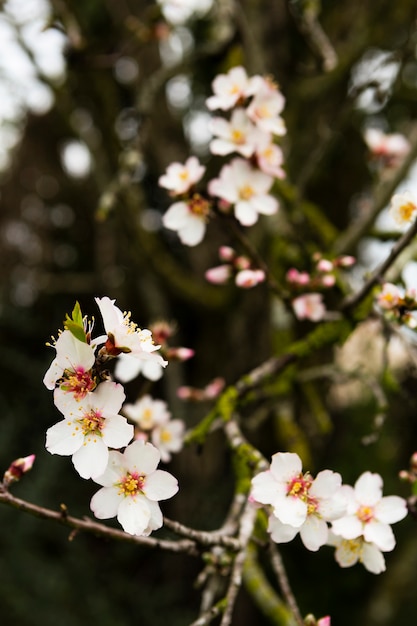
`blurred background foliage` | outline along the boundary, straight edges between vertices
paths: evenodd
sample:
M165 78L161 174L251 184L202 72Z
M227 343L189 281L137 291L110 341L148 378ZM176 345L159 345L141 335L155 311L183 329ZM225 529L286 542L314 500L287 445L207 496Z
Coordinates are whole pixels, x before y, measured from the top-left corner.
M372 167L362 133L369 125L415 137L417 104L416 9L415 1L214 0L209 11L182 24L167 24L157 3L137 0L41 1L0 1L0 114L2 121L0 137L0 308L1 374L0 461L5 470L14 458L36 452L34 471L13 490L17 495L56 509L64 502L72 515L85 516L95 485L78 478L69 460L48 455L44 448L44 431L57 420L57 411L41 380L54 353L45 344L78 299L85 314L96 315L93 296L109 295L143 327L160 318L177 323L176 344L196 349L196 358L185 364L171 364L151 393L168 401L172 413L193 427L211 406L186 404L175 396L179 384L203 387L217 375L230 384L311 328L308 324L295 324L284 308L263 286L241 293L231 286L215 287L204 281L204 270L218 263L217 250L220 244L239 246L227 223L212 221L204 242L195 248L184 248L173 233L162 229L161 218L170 200L156 182L169 163L197 154L213 177L219 162L209 158L206 99L214 76L240 63L252 73L270 74L285 93L288 133L283 142L288 177L276 189L282 208L276 220L261 221L247 233L281 283L289 266L310 270L312 252L337 250L360 256L358 278L366 271L371 249L393 238L373 224L356 239L342 240L352 222L370 213L382 190L393 179ZM408 496L408 487L398 482L398 474L416 448L416 358L414 337L409 338L409 349L377 320L359 328L344 349L321 351L250 400L242 410L245 432L267 457L278 450L297 450L312 471L330 467L351 484L365 469L382 473L386 492ZM2 507L0 511L0 624L78 626L99 622L104 626L143 624L184 626L198 615L199 592L193 584L203 565L191 557L169 555L80 535L69 538L67 530ZM309 554L297 540L281 549L302 613L331 614L335 626L410 624L417 610L414 586L417 556L416 525L409 518L395 529L399 545L387 558L387 573L374 577L358 565L348 570L340 570L329 547ZM201 448L188 447L169 466L182 486L178 496L164 507L165 514L196 528L213 529L221 524L233 491L233 475L225 439L216 431ZM269 623L242 590L234 619L240 626ZM144 380L126 387L132 399L150 389Z

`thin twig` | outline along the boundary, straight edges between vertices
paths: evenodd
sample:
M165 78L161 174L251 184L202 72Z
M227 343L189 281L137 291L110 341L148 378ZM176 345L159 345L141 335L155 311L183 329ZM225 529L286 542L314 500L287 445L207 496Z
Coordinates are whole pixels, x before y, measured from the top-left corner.
M200 553L194 541L187 539L179 541L174 541L131 535L123 531L109 527L94 521L88 518L81 519L67 515L65 508L61 507L61 511L57 511L39 506L14 496L0 482L0 502L7 505L42 519L48 519L78 531L86 532L109 539L133 543L153 548L157 548L173 552L183 552L198 557Z
M412 240L417 233L417 219L396 243L388 256L374 271L359 291L344 300L340 308L343 311L353 308L363 300L377 283L381 281L384 275L400 254Z
M275 543L271 540L269 545L272 567L277 577L282 593L285 598L288 605L292 612L297 623L301 626L305 624L299 609L294 595L292 591L284 565L282 559Z
M241 547L239 541L235 538L228 535L222 531L206 531L196 530L186 526L176 521L164 518L164 525L177 534L186 537L199 543L205 546L222 546L227 547L233 550L237 550Z

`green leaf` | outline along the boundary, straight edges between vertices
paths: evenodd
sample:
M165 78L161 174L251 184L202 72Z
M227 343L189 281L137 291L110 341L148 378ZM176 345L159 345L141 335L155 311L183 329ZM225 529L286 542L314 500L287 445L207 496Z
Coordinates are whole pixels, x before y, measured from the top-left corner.
M78 301L77 301L72 312L72 318L66 313L66 318L64 322L64 328L72 333L78 340L82 342L87 343L87 339L84 324L83 318L80 306Z

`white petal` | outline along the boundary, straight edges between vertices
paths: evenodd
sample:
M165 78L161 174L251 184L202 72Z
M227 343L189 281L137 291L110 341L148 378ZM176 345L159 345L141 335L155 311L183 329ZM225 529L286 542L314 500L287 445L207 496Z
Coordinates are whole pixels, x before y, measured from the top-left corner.
M163 518L162 513L159 506L157 502L154 502L149 499L147 503L151 514L147 528L141 533L145 536L149 535L152 531L161 528L163 524Z
M251 496L256 501L263 504L272 504L276 497L277 493L277 487L278 483L276 478L273 475L271 471L267 471L257 474L252 480L252 487ZM281 489L283 496L286 493Z
M384 557L380 550L374 544L364 543L362 548L361 561L367 570L374 574L378 574L382 572L386 569Z
M252 203L247 201L238 201L235 206L234 211L236 219L244 226L250 226L256 223L258 219L258 214L254 207Z
M346 539L354 539L362 535L363 529L363 525L359 519L354 515L349 515L337 520L332 523L332 529L335 534L340 536Z
M326 544L328 536L328 529L327 525L323 519L321 519L315 515L308 515L306 520L300 530L300 535L304 545L308 550L317 551L322 546Z
M365 540L376 545L381 551L390 551L394 549L395 545L395 538L392 529L388 524L384 524L374 520L373 520L365 525L364 534Z
M169 473L163 470L157 470L146 477L144 489L145 495L151 500L155 501L164 500L170 498L178 492L178 482L176 478Z
M93 496L90 503L90 507L94 514L99 519L108 519L116 516L119 505L123 499L123 495L119 495L117 489L110 487L103 487Z
M92 407L98 409L102 409L104 415L109 414L117 414L121 408L126 396L122 385L111 381L105 381L99 385L93 393L88 397Z
M276 213L278 209L278 203L277 199L269 195L263 195L261 196L256 196L251 199L251 201L256 211L261 214L267 215L271 215Z
M273 476L279 480L287 483L297 476L301 474L302 470L302 463L300 457L295 453L285 453L277 452L272 457L270 470Z
M277 543L286 543L293 540L299 531L299 529L289 525L284 524L273 515L269 516L268 531L271 535L272 540Z
M64 419L48 429L46 435L46 448L51 454L66 455L71 455L83 445L84 437L82 430L74 421L70 420Z
M109 452L101 437L95 437L94 435L85 438L85 442L73 456L72 461L77 472L85 479L94 478L102 475L107 466L109 456Z
M166 228L177 231L178 229L183 227L186 223L190 213L189 209L186 203L182 202L178 202L171 205L163 216L162 219L163 224Z
M110 451L108 460L108 464L103 473L103 474L94 478L95 482L106 487L112 487L120 481L122 477L126 474L127 470L125 466L125 462L124 455L119 452L115 451Z
M389 524L395 523L403 519L408 513L406 501L402 498L398 496L387 496L382 498L380 502L378 502L374 509L375 517L380 521Z
M382 498L382 477L378 474L373 474L370 472L366 472L359 477L354 486L356 499L361 505L373 506Z
M187 223L178 230L178 234L180 239L183 244L190 246L194 246L199 244L203 240L206 229L206 225L204 219L190 215Z
M103 440L107 447L118 449L127 446L134 436L134 429L133 425L129 424L125 418L119 415L117 415L110 417L106 417L102 431Z
M141 441L135 441L127 447L124 453L124 459L130 472L136 471L142 475L148 475L155 471L160 459L160 453L151 443L144 443Z
M295 527L300 527L305 522L307 514L307 507L306 503L297 497L291 496L276 498L273 504L274 508L274 515L284 524L288 524Z
M123 499L118 508L117 519L125 531L126 532L132 535L143 535L149 524L151 516L151 512L147 500L142 496L135 496L134 498L130 497L127 497Z
M339 565L344 568L350 567L357 563L359 559L361 554L361 550L362 540L354 539L356 540L342 540L340 544L337 547L335 553L335 558Z
M330 498L342 484L342 480L341 475L330 470L324 470L319 472L313 482L309 491L310 494L316 497L321 498Z
M144 364L144 363L129 354L125 354L121 353L118 357L117 360L114 373L116 378L123 383L129 382L138 376Z

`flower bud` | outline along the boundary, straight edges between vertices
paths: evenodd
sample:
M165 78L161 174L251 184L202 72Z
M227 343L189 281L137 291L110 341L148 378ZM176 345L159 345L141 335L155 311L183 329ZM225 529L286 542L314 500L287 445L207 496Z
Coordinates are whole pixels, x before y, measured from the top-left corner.
M19 458L12 462L10 466L4 475L3 479L3 483L7 486L12 483L19 481L23 474L29 471L32 467L34 463L35 459L35 455L33 454L26 457Z

